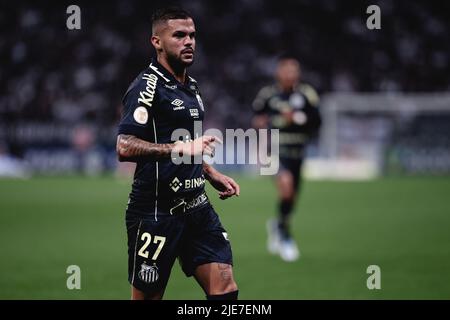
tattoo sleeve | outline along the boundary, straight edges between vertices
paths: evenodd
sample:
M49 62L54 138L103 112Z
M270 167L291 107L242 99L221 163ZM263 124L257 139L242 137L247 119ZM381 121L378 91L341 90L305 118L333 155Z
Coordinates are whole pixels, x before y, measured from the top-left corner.
M134 162L142 158L156 159L169 158L171 155L173 144L161 144L153 143L143 140L132 135L118 134L116 149L118 155L119 161L130 161Z

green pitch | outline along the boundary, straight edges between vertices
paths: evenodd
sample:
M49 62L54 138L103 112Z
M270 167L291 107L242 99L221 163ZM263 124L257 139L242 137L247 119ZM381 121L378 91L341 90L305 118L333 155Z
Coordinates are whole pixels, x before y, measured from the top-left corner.
M298 262L286 263L266 252L265 221L274 214L276 194L271 178L237 178L241 186L241 197L222 201L209 188L209 194L228 232L234 251L235 264L234 271L242 299L450 299L450 178L390 178L369 182L304 182L304 192L296 209L293 232L299 242L302 256ZM0 299L129 299L124 212L130 182L110 178L67 178L36 178L29 180L0 180ZM176 263L164 298L169 299L204 299L204 294L192 278L185 278ZM68 290L66 285L68 265L78 265L81 269L81 290ZM369 290L365 284L369 275L365 272L369 265L378 265L381 269L381 290Z

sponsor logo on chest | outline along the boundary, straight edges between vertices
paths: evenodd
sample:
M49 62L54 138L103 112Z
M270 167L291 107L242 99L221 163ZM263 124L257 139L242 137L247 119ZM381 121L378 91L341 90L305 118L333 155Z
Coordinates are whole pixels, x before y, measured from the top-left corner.
M205 183L205 178L203 177L199 177L197 178L189 179L185 179L184 182L184 189L191 189L200 187L204 185ZM177 192L182 186L183 188L183 183L176 177L169 183L169 185L174 192Z
M184 102L183 101L179 99L176 99L172 101L171 104L177 106L177 107L181 106Z
M190 115L194 118L199 118L199 110L196 108L190 108L189 111L190 111Z
M176 99L174 100L170 103L174 106L172 110L174 111L181 110L185 109L185 106L182 104L185 102L179 99Z
M204 185L205 183L205 178L201 177L197 177L199 178L189 179L185 179L185 189L188 189L200 187Z

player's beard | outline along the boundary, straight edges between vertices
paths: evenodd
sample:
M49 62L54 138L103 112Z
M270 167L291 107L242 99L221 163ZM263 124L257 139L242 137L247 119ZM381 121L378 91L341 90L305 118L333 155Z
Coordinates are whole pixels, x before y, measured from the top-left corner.
M178 55L167 52L167 60L170 65L176 70L182 70L192 65L194 61L194 56L193 54L193 58L191 62L187 62L183 61L181 57L181 53Z

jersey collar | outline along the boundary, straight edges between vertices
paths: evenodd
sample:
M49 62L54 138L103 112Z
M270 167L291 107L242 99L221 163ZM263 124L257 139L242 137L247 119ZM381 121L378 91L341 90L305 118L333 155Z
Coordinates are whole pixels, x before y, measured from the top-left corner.
M192 84L196 84L196 81L191 77L187 74L186 75L186 79L187 79L186 83L182 84L164 67L158 62L156 58L152 58L149 68L156 73L168 83L172 83L180 85L180 84L189 88Z

